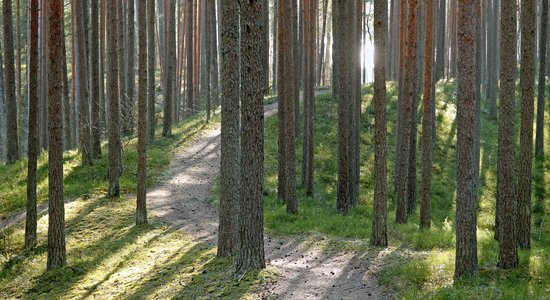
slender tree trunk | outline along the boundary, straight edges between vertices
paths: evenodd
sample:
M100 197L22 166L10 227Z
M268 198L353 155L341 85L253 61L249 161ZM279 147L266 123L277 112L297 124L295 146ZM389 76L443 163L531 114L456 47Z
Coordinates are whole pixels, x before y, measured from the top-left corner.
M21 26L20 15L20 0L16 0L16 18L15 27L16 37L15 35L17 49L16 58L16 64L17 68L16 73L16 90L17 106L18 128L18 135L20 146L20 155L25 153L26 144L24 140L24 131L23 120L24 116L22 98L22 93L21 70L22 66L21 59L21 52L22 44L20 30Z
M99 11L98 0L91 0L91 40L90 47L91 61L90 65L91 69L91 90L90 94L92 102L92 152L94 157L97 158L101 157L101 142L100 119L100 106L99 83L99 28Z
M306 8L304 16L304 42L303 46L304 50L304 101L304 152L302 170L307 196L313 196L313 167L314 157L313 133L315 96L314 92L315 84L315 74L316 36L316 28L317 17L315 13L316 0L306 0L302 3Z
M66 42L62 42L63 68L63 92L64 114L64 145L66 150L74 148L73 136L71 126L71 109L70 88L68 78L67 63Z
M173 94L176 58L175 51L175 0L165 0L165 12L166 27L164 31L166 35L165 40L166 44L165 49L165 67L166 71L165 80L164 103L163 130L163 137L170 137L172 134L172 116Z
M221 190L220 209L219 214L218 257L228 257L236 254L239 236L239 223L240 187L241 166L240 161L240 67L240 38L239 15L237 0L222 0L220 13L221 31L221 61L222 65L221 72L222 87L221 110L221 163L220 170Z
M38 96L37 92L38 78L38 0L31 0L29 4L29 69L29 134L28 139L29 143L28 150L28 164L27 187L26 224L25 229L25 249L30 250L37 244L37 186L37 162L39 146L38 143Z
M188 114L193 113L194 105L193 107L194 99L194 57L194 30L195 18L193 1L186 1L186 23L187 21L186 28L185 40L186 64L187 64L186 69L187 85L186 90L187 106L187 110Z
M5 74L5 80L4 84L6 105L7 109L7 163L15 163L19 158L18 124L17 123L17 102L15 90L15 78L14 55L13 30L12 17L12 0L3 0L3 18L5 62L4 70Z
M117 18L115 19L117 22L117 30L118 38L117 42L118 50L118 68L119 92L121 120L120 128L123 135L126 135L124 130L128 118L129 107L128 103L127 82L128 69L127 71L127 59L126 52L127 54L126 32L125 20L126 18L124 4L124 0L112 0L117 2Z
M385 61L387 57L384 53L386 46L388 36L387 17L387 2L380 0L374 0L374 25L375 59L375 81L374 94L375 116L375 175L372 230L371 233L371 244L375 246L384 247L388 246L387 235L387 172L386 149L387 122L386 117L386 63Z
M4 68L0 67L0 160L6 160L7 156L7 151L6 146L7 142L6 121L7 116L5 99L4 95L5 91L4 86L4 80L3 69ZM0 65L3 65L3 53L0 43Z
M536 132L535 147L535 155L539 158L543 158L544 154L544 125L545 99L546 79L546 75L548 71L547 66L548 59L547 54L547 34L549 30L548 21L548 0L543 0L542 4L541 23L541 27L539 41L540 48L539 49L539 72L538 79L537 102Z
M263 191L264 171L263 166L264 162L263 155L264 148L263 93L264 84L261 80L263 68L258 68L262 63L262 48L263 42L262 35L267 34L266 29L259 20L262 12L262 0L251 0L246 2L241 2L241 26L246 29L242 31L242 60L241 64L243 93L242 104L241 151L242 155L241 166L241 174L242 190L240 208L239 245L236 260L236 272L240 277L252 270L265 268L263 225Z
M489 71L489 85L488 92L489 92L487 97L489 109L489 118L493 120L497 120L497 101L496 103L498 80L497 76L498 68L498 55L492 55L492 60L490 64L491 67ZM499 6L498 4L499 0L493 0L493 5L491 15L491 32L490 37L491 53L498 53L498 20L499 20L498 16Z
M148 56L148 78L147 82L148 86L148 99L147 103L148 113L148 142L150 143L155 140L155 132L157 120L155 114L155 100L156 96L155 85L155 69L156 65L155 58L155 0L147 0L147 39L148 37L147 46L148 48L147 52Z
M211 109L212 105L211 100L211 66L212 62L211 51L211 40L212 36L211 29L211 11L214 3L207 1L206 3L204 16L206 17L204 29L205 31L205 52L206 66L204 75L206 80L206 113L206 119L208 123L210 121ZM266 70L266 77L268 72Z
M86 43L84 9L84 5L82 1L75 1L73 5L73 12L76 21L75 28L75 34L77 43L76 60L77 67L76 80L78 81L77 88L78 97L80 100L80 109L79 113L80 117L79 129L80 141L81 160L82 165L92 165L92 146L90 122L90 110L88 88L88 76L86 60Z
M327 16L328 4L329 0L323 0L322 23L322 27L320 39L320 49L319 56L317 62L318 62L317 67L317 86L321 86L322 80L322 73L324 61L323 61L325 54L325 39L327 24Z
M106 108L107 106L105 92L105 74L107 58L106 59L105 42L105 22L106 24L105 16L105 12L106 0L100 0L100 9L99 42L99 117L100 121L99 126L100 138L106 129L107 125L107 112Z
M499 258L498 267L504 269L515 268L518 264L516 218L516 206L517 208L514 174L515 170L514 155L515 141L514 118L515 96L516 69L517 17L517 4L515 0L502 0L501 25L501 66L500 79L501 85L499 119L497 198L497 214L499 219L497 223L498 228L497 237L499 241Z
M219 92L220 94L219 85L220 87L219 79L219 75L218 68L219 70L218 51L218 35L216 23L216 7L215 3L212 3L210 13L211 13L210 20L211 45L212 63L210 70L211 74L212 93L213 101L213 106L212 108L214 113L220 105L220 101Z
M416 32L416 19L418 2L415 0L410 0L408 10L408 21L407 48L405 62L406 73L404 79L405 88L404 86L403 102L401 112L403 116L401 129L399 135L401 141L399 149L398 158L395 162L399 164L398 171L398 179L396 218L396 223L407 223L407 218L408 202L410 190L409 185L410 175L408 177L410 165L410 144L412 131L416 129L416 123L412 123L412 118L413 112L416 113L413 108L416 100L414 84L415 85L416 80L415 46Z
M118 37L117 6L121 3L116 1L108 1L107 12L107 43L106 47L107 51L108 67L106 77L107 86L106 95L109 105L109 126L108 149L108 163L109 161L108 174L109 185L108 192L108 197L113 198L119 196L120 192L119 178L122 173L120 125L119 90L119 80L117 70L119 66L118 58L119 44Z
M434 54L434 2L438 0L428 0L426 7L426 23L425 58L423 98L422 139L422 198L420 214L420 228L429 228L431 225L430 217L431 187L432 149L432 133L433 127L431 114L432 110L432 98L434 86L433 84L435 75L433 67L435 57Z
M146 120L147 108L147 82L148 78L147 69L147 38L146 9L146 0L138 0L138 25L140 34L138 36L138 155L137 178L137 194L136 217L136 224L142 224L147 223L146 188L146 174L147 170L146 165L147 124ZM154 76L154 74L150 74L149 77Z
M278 18L278 0L273 0L273 25L272 42L273 46L272 67L272 88L274 91L277 86L277 50L278 46L277 42Z
M134 0L128 0L127 19L127 71L128 75L126 84L127 88L127 117L125 121L125 135L129 136L134 133L135 121L135 84L135 23L135 4Z
M63 1L59 0L48 0L49 10L49 54L50 68L48 74L51 83L48 87L49 135L48 167L49 189L48 224L48 246L47 269L49 270L66 265L65 228L63 186L63 112L62 89L62 47L61 45L64 41L63 35L64 30L63 26L64 10Z
M530 249L531 225L531 194L532 172L533 148L534 97L534 93L536 53L536 15L537 9L535 1L522 0L521 19L522 24L521 31L521 77L520 75L522 95L520 146L520 155L518 177L518 227L518 241L521 248Z
M39 44L40 54L40 78L39 82L40 86L39 90L40 98L40 114L39 119L40 147L42 149L47 149L48 145L48 125L47 92L47 84L48 82L47 73L49 69L48 62L48 53L47 40L49 24L47 20L48 12L46 0L41 0L39 9L40 11L40 19L39 23L40 33L40 40ZM73 126L75 129L75 137L77 130L77 126Z

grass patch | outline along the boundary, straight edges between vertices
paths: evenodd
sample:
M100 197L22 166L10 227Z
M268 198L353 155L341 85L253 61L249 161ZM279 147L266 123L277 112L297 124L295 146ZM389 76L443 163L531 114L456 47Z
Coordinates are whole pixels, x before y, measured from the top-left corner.
M183 233L156 222L141 226L134 226L135 210L135 200L132 196L113 200L98 197L72 202L66 205L68 266L45 272L46 259L47 217L40 217L38 231L40 243L34 251L20 255L19 252L24 242L24 229L22 224L12 228L7 249L0 247L3 255L0 259L0 298L5 299L23 298L32 299L81 299L85 298L114 299L216 299L225 297L235 299L246 297L262 281L272 279L276 274L270 269L250 274L238 283L234 278L234 267L231 260L220 260L215 257L216 253L215 247L202 243L195 242Z
M148 171L147 186L151 186L162 180L173 153L189 144L202 130L219 123L219 114L215 116L211 123L206 123L202 113L190 117L182 123L175 125L173 129L173 137L169 138L160 137L161 129L157 129L157 139L147 147L147 165ZM105 142L102 148L103 157L95 160L93 166L81 166L81 155L76 149L64 152L64 187L65 199L72 199L80 197L87 197L105 195L108 187L107 174L108 159L107 154L107 145ZM0 165L0 218L4 218L11 214L25 210L26 197L27 159L25 158L11 165ZM124 173L120 180L121 194L135 194L137 170L137 137L129 137L122 141L123 149L122 153ZM48 157L47 152L43 152L38 159L37 174L37 200L39 204L47 202L48 198L48 168L47 163Z
M493 239L495 206L498 122L489 119L488 111L484 106L481 113L482 120L481 145L481 184L478 214L478 235L480 274L478 278L454 283L453 278L455 237L454 228L456 188L456 83L437 84L437 134L434 148L432 190L432 226L431 230L419 231L419 210L409 217L409 224L395 224L395 196L393 190L397 90L394 84L388 84L388 156L389 222L388 226L390 247L393 251L381 273L381 281L396 291L398 298L414 299L423 297L440 299L489 298L544 298L550 294L550 224L548 215L549 205L543 201L548 193L550 178L550 162L536 162L534 171L533 200L535 209L533 217L533 250L521 252L520 268L511 272L496 269L498 245ZM305 190L301 184L302 136L297 139L297 165L296 172L299 207L298 215L287 215L284 204L277 197L277 117L266 119L265 170L265 222L267 231L274 235L321 236L331 245L324 248L343 248L338 245L343 240L364 242L358 243L348 242L344 249L365 249L370 236L374 178L374 108L372 100L373 86L369 85L362 88L363 95L361 123L361 169L359 205L344 217L336 213L337 157L337 101L328 93L317 96L314 135L315 150L314 173L314 197L305 197ZM420 198L421 151L417 150L417 193ZM421 115L419 106L418 137L421 137ZM520 102L516 110L519 125ZM550 143L547 138L545 149L549 149Z

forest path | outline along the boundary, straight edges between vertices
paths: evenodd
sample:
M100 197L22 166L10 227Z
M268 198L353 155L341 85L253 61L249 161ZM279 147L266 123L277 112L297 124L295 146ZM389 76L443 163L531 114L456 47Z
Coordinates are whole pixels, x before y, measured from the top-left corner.
M385 253L369 251L326 252L322 250L323 238L313 241L298 237L275 237L265 236L266 258L269 266L275 267L280 275L276 281L264 283L254 296L263 299L384 299L391 297L379 284L375 274L380 265ZM187 148L175 156L170 165L169 179L147 194L149 211L163 221L191 235L194 239L216 245L218 225L218 213L215 207L207 202L219 173L220 159L220 126L202 134ZM277 114L277 102L264 108L265 117Z

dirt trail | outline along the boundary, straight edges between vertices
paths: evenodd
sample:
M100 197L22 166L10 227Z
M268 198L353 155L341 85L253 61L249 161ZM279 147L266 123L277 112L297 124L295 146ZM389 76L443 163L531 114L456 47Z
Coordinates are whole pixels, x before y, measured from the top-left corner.
M338 252L324 253L320 247L305 247L301 238L272 238L267 236L265 240L266 256L269 265L277 268L280 275L277 281L264 284L255 294L256 298L279 299L383 299L390 297L378 283L375 273L383 253ZM218 216L217 210L205 201L210 196L212 188L219 173L220 157L220 127L204 133L173 159L168 180L148 193L148 209L163 221L183 230L197 240L204 241L215 245L217 240ZM271 116L277 112L277 103L265 107L265 116Z

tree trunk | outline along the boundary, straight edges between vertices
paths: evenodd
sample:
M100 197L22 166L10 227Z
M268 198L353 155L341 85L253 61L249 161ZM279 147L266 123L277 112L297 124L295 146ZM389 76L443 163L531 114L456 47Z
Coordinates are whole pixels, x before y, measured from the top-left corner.
M81 159L82 165L92 165L92 146L90 122L89 114L90 110L88 88L88 75L86 59L86 43L84 9L84 5L82 1L74 1L73 6L73 13L75 16L75 34L77 43L76 56L77 54L76 63L77 66L76 71L77 89L78 97L80 100L80 108L79 112L80 118L79 128Z
M458 0L458 35L457 54L460 61L457 72L458 80L457 109L457 188L456 211L456 241L455 278L477 275L478 270L477 253L476 220L476 181L473 175L473 167L475 159L474 147L476 98L475 91L475 50L476 22L472 22L472 16L475 16L479 6L478 1L464 0Z
M215 113L216 109L220 106L220 99L219 92L220 94L219 85L220 87L219 79L219 75L218 68L219 70L218 51L218 36L216 22L216 7L215 3L212 3L210 12L211 14L210 18L211 47L212 61L212 65L210 70L211 74L211 78L213 103L213 112Z
M173 85L175 77L175 66L176 62L175 47L175 0L164 0L165 12L165 21L166 27L164 31L166 35L165 40L165 66L166 72L165 79L164 102L163 131L162 135L169 138L172 134L172 116L173 94Z
M253 269L265 269L263 225L263 213L264 149L263 92L264 84L261 80L263 76L263 68L258 68L262 63L262 48L263 42L262 35L267 34L266 30L259 21L262 11L262 0L251 0L241 3L242 49L242 60L241 64L243 93L242 104L241 151L242 155L241 166L241 174L242 190L240 207L239 246L236 261L236 271L240 278Z
M322 27L320 39L320 49L319 56L317 62L318 62L317 67L318 67L317 72L317 86L321 86L322 82L322 73L324 61L325 51L325 39L327 24L327 16L328 4L329 0L323 0L322 23Z
M90 10L91 8L91 37L90 50L91 58L90 56L91 79L91 90L90 94L92 102L92 152L94 157L97 158L101 157L101 142L100 119L100 106L99 83L99 11L98 0L91 0Z
M150 143L155 140L155 132L157 120L155 114L155 100L156 96L155 85L155 69L156 65L155 58L155 0L147 0L147 36L148 40L147 43L148 51L147 49L148 57L148 78L147 82L148 86L148 99L147 103L148 113L148 142Z
M501 66L500 79L501 85L499 118L498 153L497 202L496 200L498 220L497 224L498 228L497 235L499 242L499 258L498 267L504 269L514 268L518 265L516 226L516 195L514 174L515 170L514 155L515 141L514 118L515 97L517 36L516 35L517 4L515 0L502 0L501 25Z
M337 90L338 104L338 175L337 198L337 211L343 214L347 214L352 203L352 198L350 194L350 187L353 178L348 164L353 163L350 153L352 134L351 126L352 110L354 106L352 102L356 100L356 72L354 64L357 60L349 58L356 54L354 48L356 35L355 10L355 1L338 1L336 5L335 18L335 36L338 36L338 42L336 43L335 64L338 71L336 75L338 86Z
M498 55L491 55L492 61L489 63L490 69L488 70L489 74L489 83L487 99L489 108L489 118L493 120L497 120L497 105L496 101L498 85L497 73ZM490 32L489 36L490 36L489 48L490 53L498 53L497 49L498 47L498 6L498 0L493 0L493 4L491 14Z
M414 94L415 90L414 86L416 81L415 45L416 33L416 18L418 1L414 0L410 0L408 10L408 28L405 64L405 69L403 98L403 102L401 111L402 115L401 121L402 123L401 130L398 130L399 134L398 138L402 141L398 150L398 158L395 160L398 165L397 197L396 220L397 223L407 223L407 208L409 188L409 167L415 167L410 165L410 145L412 130L416 130L416 124L412 124L412 118L413 112L416 113L413 109L414 103L417 100Z
M277 48L278 48L277 41L278 19L277 15L278 9L278 0L273 0L273 25L272 42L273 46L272 67L272 88L274 91L277 86Z
M193 104L194 102L194 60L193 62L194 56L194 33L193 35L195 24L195 16L193 7L193 1L186 1L186 30L185 39L186 65L187 63L186 69L187 85L186 89L187 107L187 114L192 113L194 108Z
M206 66L204 74L206 83L206 88L205 86L206 94L206 119L208 123L210 119L212 105L211 100L211 71L210 73L212 62L212 48L211 41L212 37L211 28L211 10L213 9L213 5L212 1L207 1L205 5L205 11L204 15L206 19L204 28L205 32L205 54ZM268 72L266 70L266 77Z
M5 55L5 61L4 72L5 80L4 84L5 94L5 99L7 110L7 163L15 163L19 158L18 124L17 123L17 101L15 91L15 78L14 55L13 30L12 17L12 4L11 0L5 0L3 3L3 19Z
M316 37L316 28L317 17L315 13L316 0L306 0L302 3L306 8L304 16L304 41L303 45L304 51L304 96L303 100L304 104L304 146L302 172L307 196L313 196L313 170L314 154L313 133L315 96L314 92L315 84L315 75Z
M99 113L100 119L99 128L100 138L106 129L107 125L107 116L105 90L105 74L107 58L106 59L105 40L105 24L106 22L105 17L106 13L105 12L106 0L100 0L100 9L99 42L99 107Z
M124 0L114 0L117 4L117 18L115 19L117 22L117 30L118 38L117 42L118 50L118 65L119 95L120 102L121 124L121 133L125 134L124 130L128 117L129 107L128 103L127 82L127 77L128 73L127 66L127 55L126 31L125 20L126 18L124 6Z
M71 109L70 88L68 79L67 62L66 43L65 40L62 44L63 66L63 92L64 114L64 145L66 150L71 149L74 147L73 137L71 125L71 119L72 115L71 113Z
M26 219L25 234L25 249L30 250L37 244L37 185L37 162L39 146L38 143L38 93L37 95L38 78L38 0L31 0L29 4L29 60L29 109L28 164L27 187Z
M48 222L48 246L47 269L49 270L66 265L65 226L63 189L63 112L62 89L62 44L64 41L64 28L63 24L64 14L64 5L62 0L48 0L49 10L49 59L50 63L49 74L48 99L49 125L48 129L49 135L48 167L49 189Z
M146 120L147 108L147 82L148 78L147 69L147 40L146 9L146 0L138 0L138 9L139 13L138 18L138 25L140 34L138 36L138 155L137 178L137 194L136 217L136 224L142 224L147 223L146 192L146 171L147 173L146 162L147 126ZM154 74L150 74L149 77L154 76ZM129 1L131 6L133 1Z
M127 101L126 99L127 107L125 108L127 111L127 115L124 126L124 133L127 137L134 133L135 121L135 54L135 4L134 0L128 0L127 17L127 27L126 31L127 37L127 81L126 85L127 89Z
M387 179L386 142L387 129L386 110L386 57L385 52L388 35L387 20L387 2L380 0L374 0L374 28L375 50L375 81L374 94L375 116L375 175L372 228L370 241L373 246L385 247L388 245L387 236L387 186L386 188Z
M5 91L4 86L4 80L3 69L4 68L0 67L0 160L6 160L6 154L7 150L6 143L7 145L6 126L6 120L7 116L5 99L4 95ZM0 66L3 65L3 53L0 43Z
M426 7L426 22L425 59L423 97L422 140L422 195L420 215L420 228L430 228L431 224L430 218L431 186L432 150L432 133L433 127L431 114L432 110L432 98L434 86L434 79L435 75L433 67L435 57L434 54L434 0L428 0Z
M543 158L544 154L544 123L545 101L546 75L548 71L547 66L548 59L547 54L547 43L548 37L547 35L550 28L548 25L548 0L543 0L542 4L541 27L539 41L540 48L539 51L539 61L540 59L539 68L538 86L537 97L537 109L536 128L535 151L536 157Z
M40 54L40 78L39 82L40 86L39 90L40 98L40 102L39 107L40 111L39 122L40 144L40 149L47 149L48 145L48 125L47 92L48 80L47 73L49 69L48 58L48 50L47 43L48 29L49 25L47 21L48 17L47 0L41 0L39 9L40 13L40 19L39 23L40 33L40 40L39 44ZM77 136L77 126L73 126L75 133L76 138ZM77 125L75 117L75 125Z
M239 10L234 8L238 6L237 0L222 1L220 13L221 27L221 39L222 69L221 78L222 82L221 115L221 163L220 170L221 190L220 209L219 214L218 257L228 257L235 254L238 244L239 232L238 221L240 198L240 178L241 174L240 155L240 43Z
M118 197L120 193L119 178L122 172L120 129L119 87L119 81L117 75L117 70L119 66L117 51L119 51L118 39L117 7L120 3L116 1L108 1L107 12L107 51L108 67L106 77L107 86L106 95L109 105L109 127L108 150L108 159L109 163L108 174L109 183L108 194L110 198Z

